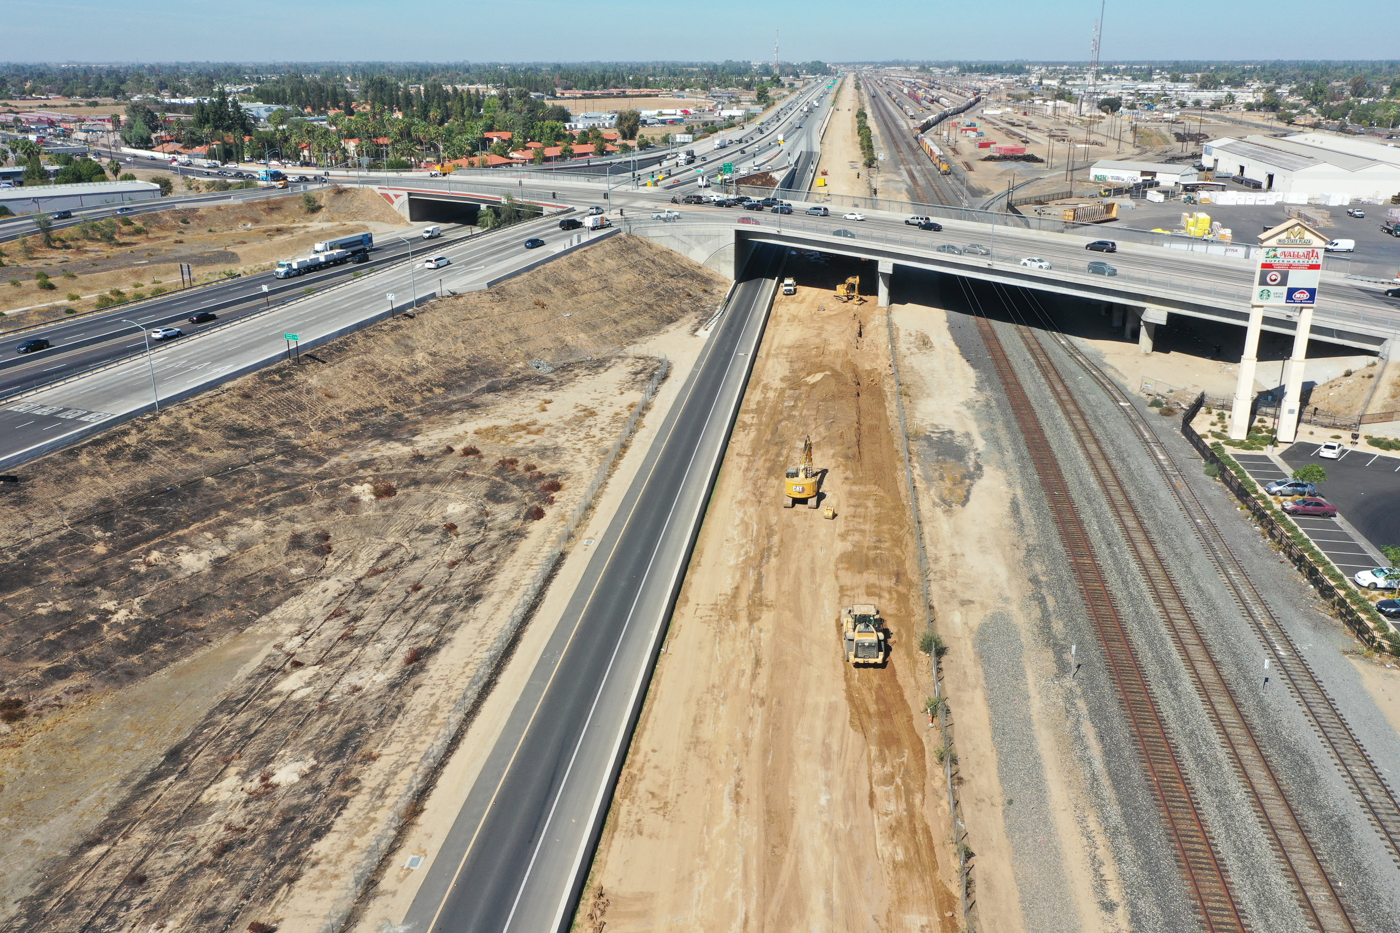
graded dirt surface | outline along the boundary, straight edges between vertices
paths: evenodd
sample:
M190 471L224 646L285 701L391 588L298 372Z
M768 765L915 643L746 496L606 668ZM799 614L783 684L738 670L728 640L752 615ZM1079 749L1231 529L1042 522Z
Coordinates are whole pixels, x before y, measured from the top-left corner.
M576 928L583 930L957 930L960 922L941 769L934 761L935 736L921 710L930 685L929 660L917 648L925 624L900 447L891 426L894 401L883 312L873 304L841 304L832 298L834 284L855 269L809 266L792 260L785 274L799 273L799 294L777 299L608 822ZM884 668L854 668L844 663L838 616L843 605L876 603L888 625L893 656ZM811 434L817 468L825 470L822 505L835 506L835 520L802 506L783 509L781 477L799 457L805 435Z
M0 528L6 572L0 580L0 694L8 700L0 730L0 921L28 930L248 929L338 892L473 674L492 662L487 651L659 365L657 358L616 352L654 333L696 328L724 296L725 280L641 239L618 236L486 292L439 301L268 370L26 466L19 486L4 486ZM609 283L608 301L578 302L601 279ZM537 357L556 367L542 376L525 364Z
M381 234L408 224L373 191L334 187L312 192L319 210L309 213L300 194L239 203L182 207L55 230L53 247L44 247L38 234L28 237L27 244L5 243L5 267L0 274L0 311L44 305L29 311L5 315L5 328L25 326L64 316L64 307L83 312L95 308L97 295L115 289L121 293L110 297L135 300L179 289L179 263L190 264L197 283L214 280L227 273L246 272L269 268L282 259L308 252L316 241L366 230ZM45 272L56 288L42 290L36 275ZM69 293L78 296L77 300L61 301Z
M860 95L854 88L854 75L848 75L843 78L833 105L834 110L821 141L821 156L818 164L816 177L826 179L826 186L813 189L814 200L821 201L821 194L828 194L869 197L871 188L868 173L862 167L862 158L854 112L861 106Z

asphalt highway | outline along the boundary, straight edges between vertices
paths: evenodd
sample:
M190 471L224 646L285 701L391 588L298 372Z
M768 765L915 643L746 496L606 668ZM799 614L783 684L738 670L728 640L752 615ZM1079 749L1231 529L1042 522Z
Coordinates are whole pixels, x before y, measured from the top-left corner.
M766 322L781 265L782 250L765 249L749 263L750 276L738 284L706 347L594 555L585 575L442 846L426 867L428 874L400 930L439 933L541 933L568 930L651 673Z
M319 289L335 282L406 260L411 254L416 261L470 238L464 230L428 241L421 240L418 227L404 231L412 246L393 236L379 236L368 263L344 265L290 279L277 279L270 271L180 291L154 299L19 330L0 331L0 399L56 381L90 368L144 352L142 333L124 320L134 321L147 330L166 325L177 326L190 335L213 324L189 324L186 319L196 311L216 312L219 325L262 310L269 305L304 295L307 289ZM52 349L21 355L15 353L17 344L37 336L53 343Z

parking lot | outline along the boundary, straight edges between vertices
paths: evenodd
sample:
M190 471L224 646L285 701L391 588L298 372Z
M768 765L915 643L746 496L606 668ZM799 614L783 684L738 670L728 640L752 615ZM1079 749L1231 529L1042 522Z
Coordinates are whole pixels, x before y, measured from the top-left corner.
M1305 206L1305 210L1328 211L1331 222L1321 232L1334 239L1348 238L1356 241L1355 253L1329 253L1324 268L1335 272L1387 279L1400 275L1400 239L1381 232L1381 225L1387 222L1386 212L1390 205L1355 205L1364 209L1367 215L1360 219L1348 216L1345 207L1316 208ZM1132 210L1122 210L1119 221L1121 225L1137 229L1179 230L1182 213L1201 211L1231 230L1235 243L1256 245L1259 233L1286 220L1285 205L1244 205L1186 204L1177 199L1159 204L1145 201L1132 201ZM1106 231L1113 225L1105 225Z
M1295 522L1346 576L1387 564L1380 550L1382 544L1400 543L1400 536L1393 531L1399 525L1393 505L1400 500L1400 475L1395 472L1400 462L1394 458L1349 454L1337 461L1316 458L1317 444L1300 445L1294 444L1280 457L1289 468L1282 468L1276 459L1264 453L1232 453L1236 460L1261 487L1268 482L1289 477L1294 469L1308 463L1320 463L1327 471L1327 481L1318 485L1320 495L1339 509L1339 517L1291 516Z

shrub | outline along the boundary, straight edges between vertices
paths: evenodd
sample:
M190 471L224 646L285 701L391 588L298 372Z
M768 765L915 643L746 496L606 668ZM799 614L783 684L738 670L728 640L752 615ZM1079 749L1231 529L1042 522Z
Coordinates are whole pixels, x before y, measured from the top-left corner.
M1213 479L1219 477L1219 465L1215 463L1206 463L1204 467L1204 474Z
M1315 484L1320 484L1325 482L1327 478L1327 473L1324 467L1318 464L1307 464L1292 472L1292 479Z
M536 521L545 518L545 512L543 508L537 505L536 505L527 512L527 517L529 520Z
M1159 398L1154 397L1148 402L1148 407L1155 408L1159 408L1163 407L1163 401Z
M375 499L382 499L392 497L397 495L397 491L394 485L386 481L377 481L372 486L372 493Z
M75 273L68 269L64 269L61 274L65 278L71 279L76 278Z
M307 214L313 214L320 211L322 207L317 198L311 192L304 192L302 195L302 202L303 208Z

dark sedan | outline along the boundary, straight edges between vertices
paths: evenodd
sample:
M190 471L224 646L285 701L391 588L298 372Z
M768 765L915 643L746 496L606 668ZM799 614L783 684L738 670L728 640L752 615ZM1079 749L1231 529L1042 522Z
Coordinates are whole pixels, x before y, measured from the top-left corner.
M942 231L943 227L940 223L932 221L926 221L918 225L918 229L923 231L940 232Z
M1117 247L1115 242L1106 240L1096 240L1086 245L1086 250L1110 253L1116 252Z
M210 322L217 320L217 315L208 311L200 311L187 317L188 322L194 324Z
M22 342L16 347L16 352L23 354L42 351L51 348L52 344L47 339L41 338L33 338Z
M1380 614L1388 619L1393 620L1400 619L1400 600L1392 599L1386 599L1378 602L1375 607Z
M546 245L544 240L537 238L529 238L523 244L525 249L533 249L542 247Z

